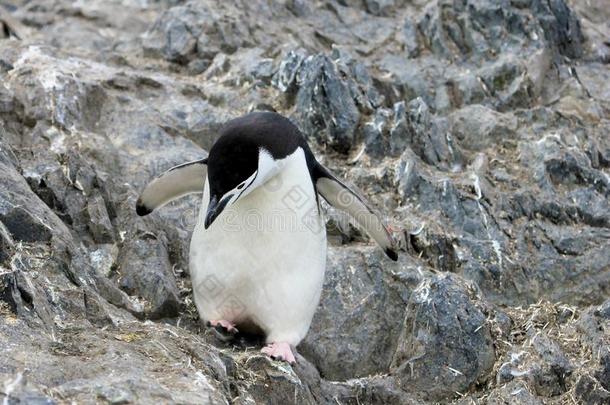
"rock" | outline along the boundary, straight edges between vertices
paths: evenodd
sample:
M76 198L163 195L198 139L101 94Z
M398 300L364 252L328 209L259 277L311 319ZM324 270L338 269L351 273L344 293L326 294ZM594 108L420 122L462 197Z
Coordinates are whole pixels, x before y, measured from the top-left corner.
M273 79L273 85L283 92L293 92L297 86L296 82L298 73L302 63L308 55L306 51L302 49L297 49L295 50L291 50L282 60L278 70Z
M517 4L472 1L450 5L441 1L430 3L419 22L419 29L423 33L434 52L446 57L452 58L454 53L467 54L471 52L483 56L499 53L505 36L509 36L523 48L527 49L529 40L533 39L534 46L541 46L542 35L548 45L556 48L558 52L570 57L578 57L582 52L583 39L578 20L564 1L560 0L549 3L536 1L524 3L521 8ZM489 35L486 37L469 28L473 26L482 26ZM534 17L533 21L528 19Z
M12 168L2 165L0 169L0 183L2 191L0 191L0 219L13 240L25 242L44 242L49 241L57 234L64 232L69 234L67 229L36 196L29 188L24 179Z
M11 257L14 247L14 242L12 237L10 233L1 221L0 223L0 264L4 262Z
M402 32L404 43L407 53L408 57L415 57L419 56L420 52L420 42L416 25L414 23L411 19L407 18L404 23Z
M290 401L307 404L315 404L316 402L314 395L308 387L311 382L315 382L320 379L311 365L302 357L298 357L299 365L293 369L293 368L280 363L270 361L269 359L262 355L257 355L249 360L248 364L252 371L258 374L260 380L266 384L257 384L255 388L251 389L247 398L257 402L264 401L268 401L271 403L284 403ZM271 389L267 388L270 382ZM311 377L313 381L309 380Z
M376 15L388 15L391 9L395 4L395 0L365 0L366 8L369 13Z
M100 193L95 193L89 199L87 205L87 215L89 219L88 226L95 242L100 243L107 243L113 241L113 228L107 211L105 206L105 202Z
M26 334L27 326L19 321L10 330L7 324L1 324L0 334L28 343L39 342L36 358L40 367L45 367L44 380L27 378L27 389L19 388L21 371L10 371L29 369L33 366L33 359L25 357L14 360L14 369L8 369L2 376L4 381L18 381L12 398L21 400L24 391L33 397L35 392L39 398L44 398L42 385L51 386L56 390L53 396L71 397L80 402L98 401L102 398L109 402L141 401L146 402L168 401L194 404L209 401L216 403L228 403L223 396L224 388L213 378L205 376L214 371L222 379L223 369L219 353L203 342L196 342L191 345L180 342L184 332L177 328L170 326L143 329L128 323L119 327L109 326L104 331L95 329L93 333L83 333L82 329L69 329L56 332L59 341L53 341L43 335ZM159 364L170 359L175 363L188 362L189 357L185 352L194 352L193 368L179 371L168 368L159 369ZM182 388L177 391L153 382L157 380L159 372L175 381ZM80 355L86 355L91 359L86 369L76 367ZM7 356L14 357L18 348L3 345L3 351ZM139 347L143 354L125 357L116 353L131 352L135 347ZM109 378L103 370L114 369L115 376ZM130 375L134 367L141 372L137 375Z
M370 156L381 157L385 156L388 153L390 138L389 130L390 126L390 120L392 117L392 111L384 108L378 108L372 120L363 125L363 131L366 147L366 151Z
M598 382L592 377L587 375L583 375L579 380L576 385L575 394L579 399L585 403L598 404L605 404L610 403L610 395L607 390L598 388Z
M427 105L422 98L417 98L409 103L407 109L408 124L411 130L411 149L427 163L434 165L444 170L448 170L454 166L460 164L460 158L458 152L452 145L451 135L447 132L447 123L443 120L432 120L431 114Z
M478 151L483 150L494 144L501 143L506 140L511 141L515 136L515 132L517 128L517 119L509 114L501 114L481 105L472 104L452 113L450 117L451 133L461 148L473 151Z
M364 255L347 248L331 248L329 254L324 293L308 334L299 347L299 351L313 362L325 378L335 380L344 380L383 372L388 369L397 344L405 312L405 303L409 290L405 283L398 280L394 280L381 265L381 253L375 251ZM396 273L407 270L402 266L391 270Z
M352 146L355 140L357 127L360 121L360 113L350 91L349 85L341 77L338 67L331 59L324 55L312 55L303 61L298 74L298 82L299 89L296 96L297 116L300 126L306 136L313 136L320 142L328 145L340 152L346 153Z
M610 367L610 355L604 350L610 343L610 325L607 307L610 307L610 300L606 300L603 304L596 308L594 307L584 312L578 322L577 328L584 334L584 342L590 348L591 352L597 354L592 366L592 371L585 375L582 375L576 385L576 394L581 400L591 403L607 403L610 399L608 393L610 385L609 373Z
M437 119L433 118L428 106L421 98L416 98L407 105L402 101L393 105L393 112L387 109L378 108L372 120L364 124L363 129L367 154L375 157L392 156L399 156L408 147L427 163L434 165L443 170L449 170L461 165L461 155L453 141L446 120Z
M541 2L535 5L540 24L544 31L545 36L548 42L557 46L560 53L571 58L579 58L582 54L582 44L584 40L581 30L580 22L576 16L564 1L558 0L545 3Z
M358 136L361 113L370 113L382 104L383 97L376 89L366 67L354 60L347 52L335 46L330 56L318 54L305 57L302 50L291 51L283 60L273 82L282 92L291 92L297 89L295 101L296 109L294 117L301 129L307 137L314 136L319 143L329 146L341 153L347 153L355 143Z
M371 404L608 402L608 317L610 214L610 138L608 70L609 7L601 2L518 0L409 1L380 0L212 2L208 0L118 1L20 0L3 4L0 27L0 185L0 379L5 402L42 403L326 403ZM278 111L299 125L319 160L358 187L387 218L401 251L398 262L389 262L367 237L333 210L328 211L329 265L321 302L295 367L261 357L258 341L219 342L200 322L193 304L188 266L189 241L202 197L185 197L142 219L133 210L139 192L151 178L177 164L206 156L224 122L250 110Z
M117 262L117 275L120 288L129 294L144 298L147 302L145 311L148 318L153 319L176 316L179 308L178 290L172 272L172 267L169 260L165 235L156 236L151 234L145 234L138 237L127 239L121 248Z
M566 391L566 379L571 375L573 368L566 356L561 350L557 344L545 335L541 334L532 339L534 348L541 360L543 365L532 370L530 377L534 391L541 396L550 397L559 395Z
M423 403L416 396L400 388L394 378L385 376L387 377L372 376L367 378L353 379L343 383L327 382L323 386L323 393L326 400L349 404L356 404L364 402L371 404L389 404L396 405L408 403Z
M606 65L596 64L591 64L580 67L576 70L580 81L588 93L594 98L598 100L607 100L610 95L610 88L608 81L609 75L606 68L603 67Z
M463 284L455 276L443 275L423 280L413 293L408 306L398 346L391 365L393 375L397 377L402 388L408 391L421 393L431 400L447 397L457 391L464 392L470 385L487 380L495 360L495 353L489 327L486 322L486 309L471 286Z
M602 305L601 304L594 314L602 318L606 319L610 319L610 300L606 300Z
M233 52L245 42L247 37L247 31L243 29L242 24L238 16L219 15L214 8L208 7L197 1L191 1L184 5L173 7L164 12L146 34L144 42L144 50L154 56L160 56L170 61L184 64L196 58L211 61L218 52Z

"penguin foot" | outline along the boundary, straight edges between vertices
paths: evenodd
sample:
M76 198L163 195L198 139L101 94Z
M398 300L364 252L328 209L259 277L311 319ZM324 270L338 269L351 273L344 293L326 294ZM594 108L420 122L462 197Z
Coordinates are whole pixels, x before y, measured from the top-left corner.
M238 332L238 330L232 322L225 320L211 320L206 323L208 327L212 327L217 337L221 340L226 342L232 339Z
M295 364L296 360L291 348L289 344L285 342L273 342L261 349L262 353L276 360L282 360L287 362L291 364Z

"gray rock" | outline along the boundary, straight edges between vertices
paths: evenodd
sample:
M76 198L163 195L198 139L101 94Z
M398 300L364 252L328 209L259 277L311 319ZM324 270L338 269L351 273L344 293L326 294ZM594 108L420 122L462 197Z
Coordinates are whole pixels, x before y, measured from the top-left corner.
M428 105L420 97L410 101L407 107L407 114L408 122L411 132L411 139L410 141L412 150L427 163L434 165L443 170L448 170L461 163L461 157L458 150L454 145L445 120L432 119Z
M434 118L431 113L427 104L419 97L406 104L402 101L393 105L393 114L389 109L378 108L372 120L362 125L367 153L373 157L398 156L408 147L426 162L444 170L449 170L461 165L462 156L454 141L446 120Z
M24 179L12 168L0 164L0 219L13 240L25 242L43 242L50 241L56 235L61 235L61 231L70 234L65 227L36 196L30 189Z
M566 356L561 350L557 343L544 334L540 334L532 340L534 349L542 361L542 365L533 369L531 372L530 377L534 391L541 396L550 397L560 395L566 391L566 380L572 373L574 368L570 363Z
M357 140L361 113L371 113L383 103L383 96L377 91L367 70L362 64L356 61L347 52L335 46L329 56L322 54L306 56L302 50L291 51L281 63L278 71L273 80L274 85L289 95L297 89L295 101L296 109L294 117L305 135L315 137L319 143L329 146L341 153L347 153Z
M353 379L343 383L331 382L322 382L323 394L326 401L330 403L337 402L348 404L354 404L363 403L380 405L385 404L397 405L404 404L420 404L425 402L417 398L414 394L400 388L395 378L388 376L372 376L367 378Z
M375 15L388 15L395 4L395 0L365 0L365 3L367 11Z
M509 2L468 1L463 3L448 4L440 2L429 3L419 23L419 27L427 39L432 50L440 55L451 58L455 52L463 54L474 53L478 56L493 55L492 50L499 54L504 42L504 38L509 35L512 41L527 49L531 37L535 46L541 46L542 34L547 44L570 57L578 57L582 52L583 39L578 20L563 0L548 2L535 1L524 3L520 7ZM474 26L484 27L488 36L484 36L479 32L470 28ZM534 17L533 22L530 17Z
M374 0L213 2L208 0L118 1L19 0L3 5L0 24L12 38L0 41L0 381L10 403L375 403L530 403L559 402L608 403L608 300L610 281L609 153L608 7L602 2L567 2L563 0L437 1ZM259 342L221 343L197 321L188 273L188 245L200 202L196 195L168 205L143 220L134 214L137 194L152 177L176 164L205 156L226 120L256 109L275 110L294 119L323 163L362 189L389 221L402 250L398 263L389 263L364 235L331 210L329 216L329 268L320 306L295 367L259 356Z
M121 289L133 296L141 297L146 300L145 309L146 316L151 319L177 316L179 308L179 296L168 255L165 235L144 234L125 240L121 248L117 262L117 281Z
M604 350L610 342L610 323L607 309L610 305L610 300L606 300L603 304L596 308L594 307L584 312L578 322L577 328L584 334L584 343L590 348L591 352L597 354L592 366L593 370L586 375L582 375L576 385L576 393L578 397L585 402L592 403L607 403L610 399L608 392L610 385L610 355Z
M383 157L388 153L390 138L389 129L391 125L392 111L384 108L379 108L376 111L371 121L365 123L362 130L366 146L366 151L370 156L379 157Z
M504 114L498 113L484 106L474 104L454 112L450 116L451 132L456 141L462 148L474 151L478 151L483 150L495 144L501 143L505 140L512 141L515 137L515 132L517 128L517 119L509 114Z
M420 52L420 47L417 28L412 19L406 18L403 27L403 35L404 43L407 53L408 57L415 57L419 56Z
M4 262L11 257L14 247L14 242L12 237L9 231L1 221L0 224L0 264Z
M183 5L172 7L163 13L146 34L143 45L146 52L152 55L162 57L170 61L182 64L186 64L196 58L211 61L218 52L231 53L247 42L248 32L239 16L226 14L220 15L215 8L203 2L191 1Z
M592 377L587 375L583 375L578 381L576 385L575 391L575 395L584 403L593 404L606 404L610 403L610 395L606 389L600 389L597 381Z
M296 98L296 118L305 135L309 137L314 137L321 143L326 144L336 150L345 153L351 148L355 141L357 128L360 121L360 113L352 96L349 85L342 80L338 66L328 57L324 55L312 55L303 61L298 74L298 84L299 88Z
M411 296L398 346L392 362L392 374L396 376L404 390L420 392L431 400L437 400L468 389L472 384L486 380L495 361L495 353L489 327L486 322L486 309L474 289L453 276L444 275L423 280Z
M99 192L94 194L88 199L87 206L88 227L92 235L95 242L100 243L108 243L114 240L114 234L112 225L106 208L104 199Z
M299 347L299 351L313 362L326 379L341 380L385 372L388 368L397 344L405 312L405 304L409 291L408 284L392 277L388 270L380 266L381 252L362 252L344 248L330 248L324 291L318 311L315 316L309 333ZM392 267L392 272L407 271L404 266L398 268Z
M297 75L302 63L308 56L305 50L301 49L294 50L291 50L282 60L276 73L273 78L273 85L283 92L293 92L297 87Z

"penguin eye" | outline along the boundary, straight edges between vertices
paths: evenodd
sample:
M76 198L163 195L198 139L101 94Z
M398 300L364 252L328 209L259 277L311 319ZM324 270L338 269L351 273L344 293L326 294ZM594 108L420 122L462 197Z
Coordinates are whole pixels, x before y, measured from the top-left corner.
M240 190L244 187L245 183L246 182L243 182L237 186L237 189Z

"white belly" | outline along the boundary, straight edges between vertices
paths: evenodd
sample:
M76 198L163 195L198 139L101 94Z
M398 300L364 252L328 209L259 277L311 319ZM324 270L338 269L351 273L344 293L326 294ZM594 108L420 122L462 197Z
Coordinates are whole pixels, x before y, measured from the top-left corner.
M201 211L191 242L190 257L190 266L195 302L203 321L224 319L236 323L238 328L247 329L254 324L266 334L268 342L287 342L296 346L306 334L319 301L326 263L326 232L322 216L318 211L315 193L302 152L290 157L286 167L274 178L224 210L208 229L204 229L203 222L209 200L209 186L206 180Z

